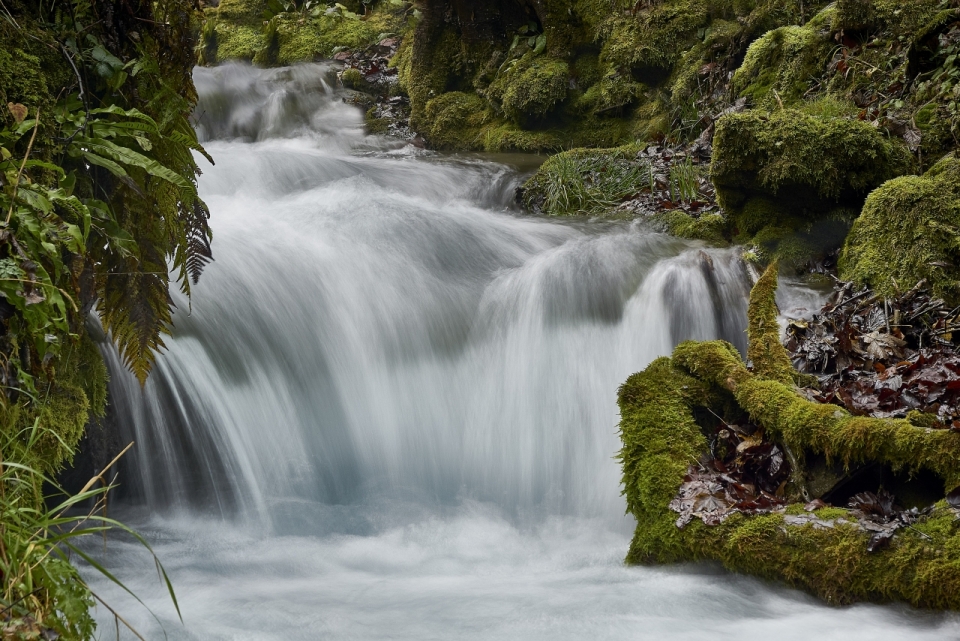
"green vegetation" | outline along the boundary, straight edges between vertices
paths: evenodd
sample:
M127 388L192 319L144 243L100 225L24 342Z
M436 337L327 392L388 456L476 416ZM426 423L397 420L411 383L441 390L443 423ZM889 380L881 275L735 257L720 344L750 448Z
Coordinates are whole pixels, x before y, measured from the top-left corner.
M402 32L407 27L407 17L411 10L410 3L386 0L373 4L373 9L369 15L359 15L359 5L351 8L341 3L323 3L312 1L283 3L278 0L222 0L219 5L205 10L199 50L202 63L210 65L229 60L247 60L263 66L286 65L329 58L339 50L362 48L376 43L388 35Z
M608 210L638 190L638 185L650 184L650 167L636 161L637 148L628 146L614 150L575 149L557 154L548 159L531 180L524 185L523 200L525 206L549 215L600 214Z
M711 177L716 188L718 201L731 221L737 242L755 246L772 256L779 256L786 262L799 265L840 244L868 193L886 180L910 170L911 158L905 147L892 141L864 122L838 117L813 116L798 110L782 109L769 113L758 110L725 116L717 123Z
M0 343L0 607L5 613L4 638L39 638L53 632L70 639L90 639L95 625L88 611L93 596L66 556L74 553L103 570L71 542L80 536L123 526L106 518L66 516L65 509L104 499L108 488L89 486L76 496L67 497L55 484L56 474L71 461L89 420L103 415L106 403L107 368L85 329L87 317L95 309L131 371L144 381L170 327L173 305L169 292L172 277L186 295L211 257L207 208L197 193L195 151L205 155L188 120L196 98L192 80L195 22L191 1L180 0L132 5L126 13L115 13L107 0L68 0L46 3L5 0L0 9L0 191L0 320L5 328Z
M905 176L887 182L871 193L845 244L840 263L841 276L870 286L883 295L892 296L898 291L907 291L922 279L927 281L934 293L953 303L960 302L960 188L960 159L951 153L922 176Z
M554 132L565 148L611 146L662 136L695 138L711 122L703 99L716 93L752 41L769 29L808 20L825 2L732 2L728 0L671 0L656 3L600 2L593 0L559 0L528 6L524 13L505 6L497 8L450 7L437 0L422 4L423 13L399 62L412 103L414 128L427 133L438 129L426 112L426 104L446 92L474 93L484 100L488 127L503 119L531 132ZM481 148L486 136L478 136L474 148Z
M789 506L785 513L751 515L736 513L714 527L695 519L682 529L676 526L677 514L668 508L689 468L707 451L707 443L695 416L712 413L728 418L741 412L794 451L820 453L848 464L866 461L886 462L896 469L930 469L941 476L948 490L960 483L960 434L915 427L907 421L853 417L839 407L808 402L784 381L792 375L784 369L776 324L769 323L776 284L775 270L767 271L750 298L750 354L760 366L750 373L733 346L720 341L680 344L671 358L657 359L643 372L632 375L620 389L623 483L628 511L637 518L637 527L626 561L633 563L715 560L732 570L781 581L810 591L834 604L863 600L901 600L921 607L960 608L960 530L953 510L942 500L927 517L899 533L889 548L868 552L869 533L861 530L847 510L832 508L818 510L814 515L829 526L786 520L785 514L804 514L802 503Z
M718 246L725 245L728 234L727 221L722 215L717 213L703 214L696 218L680 210L670 210L653 215L655 222L662 226L665 231L674 236L694 240L702 240Z

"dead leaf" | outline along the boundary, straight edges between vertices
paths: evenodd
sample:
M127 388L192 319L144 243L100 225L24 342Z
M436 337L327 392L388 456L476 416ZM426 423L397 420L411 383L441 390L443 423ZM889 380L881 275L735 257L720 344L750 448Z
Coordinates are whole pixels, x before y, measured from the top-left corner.
M28 114L28 109L23 104L8 102L7 107L17 124L22 123L26 118Z

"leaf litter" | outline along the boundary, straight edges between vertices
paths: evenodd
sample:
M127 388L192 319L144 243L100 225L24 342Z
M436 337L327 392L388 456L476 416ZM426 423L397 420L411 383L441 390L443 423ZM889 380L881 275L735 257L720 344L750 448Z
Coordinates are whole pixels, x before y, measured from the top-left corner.
M800 392L813 401L840 405L855 415L879 418L908 418L920 427L960 431L960 359L952 338L960 336L960 307L952 308L930 294L923 281L907 292L893 299L884 299L868 289L856 289L852 283L837 281L834 297L811 320L792 320L788 323L785 344L799 372L817 377L818 385L801 388ZM676 524L681 529L697 517L707 525L717 525L733 514L784 513L788 500L784 493L792 474L790 459L779 445L764 438L763 428L749 423L731 424L721 421L710 439L710 452L696 465L691 466L669 508L679 514ZM842 525L857 527L870 535L867 550L874 553L888 546L899 529L909 528L932 511L933 507L904 509L892 494L881 487L876 492L864 491L849 498L846 515L838 518L820 518L815 512L830 505L819 497L805 504L806 514L784 515L785 525L833 528ZM960 487L946 496L948 505L960 515Z
M960 308L949 308L942 299L932 297L923 282L895 299L883 299L867 289L856 291L851 283L841 283L833 300L809 321L796 320L789 322L785 345L792 355L795 367L802 373L816 375L820 388L805 387L801 392L813 401L839 405L855 415L879 418L907 418L922 427L960 431L960 357L953 342L954 334L960 332Z
M762 429L749 423L733 424L720 422L712 438L710 455L695 466L691 466L669 508L679 514L676 525L682 529L694 518L699 518L707 525L717 525L734 513L763 514L783 510L787 502L783 492L791 471L791 467L782 449L777 444L764 440Z

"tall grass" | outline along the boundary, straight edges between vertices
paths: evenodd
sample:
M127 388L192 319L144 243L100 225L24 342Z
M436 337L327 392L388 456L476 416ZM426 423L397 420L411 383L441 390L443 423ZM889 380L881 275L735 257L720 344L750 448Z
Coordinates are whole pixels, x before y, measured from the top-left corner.
M105 516L106 501L112 486L106 482L105 474L130 447L126 449L76 494L68 494L54 479L38 470L34 453L41 436L53 433L38 422L18 433L3 433L0 437L0 591L0 636L4 639L91 639L97 626L89 611L97 600L140 639L140 634L91 590L71 561L76 556L135 597L129 589L78 544L81 538L117 530L132 536L152 554L159 577L165 584L179 615L179 609L173 588L162 566L145 539L123 523Z
M649 183L651 176L649 165L637 161L620 158L612 154L580 154L573 152L564 152L549 159L541 171L542 178L543 212L552 215L599 214L615 207L630 197L638 193Z
M682 202L689 202L697 199L700 192L700 180L704 173L704 168L694 165L691 159L687 157L683 161L674 163L670 168L670 182L671 200Z

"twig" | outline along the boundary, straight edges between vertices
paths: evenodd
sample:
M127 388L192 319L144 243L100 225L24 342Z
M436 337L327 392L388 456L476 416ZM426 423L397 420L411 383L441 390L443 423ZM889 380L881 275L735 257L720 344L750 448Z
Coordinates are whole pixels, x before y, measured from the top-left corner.
M86 117L82 126L78 127L76 131L63 141L68 145L80 132L84 130L90 119L89 106L86 98L86 94L81 75L70 54L64 46L60 45L61 51L73 70L78 81L80 90L79 96L84 106Z
M15 205L20 181L22 176L36 137L40 120L40 112L38 108L36 116L33 132L30 139L26 153L22 162L15 181L11 199L11 204L4 223L4 227L10 226L9 225Z
M95 598L114 615L115 619L123 623L136 637L142 641L146 641L146 639L129 623L116 611L100 597L87 586L86 586L91 595Z
M135 442L131 441L120 453L116 455L112 461L100 472L89 480L80 491L78 494L82 494L88 490L99 480L103 480L104 474L114 465L119 461L122 456L134 446Z
M917 529L910 525L905 525L905 527L912 530L927 540L932 541L933 539L931 536Z
M0 610L0 616L2 616L13 608L19 603L40 592L44 588L38 588L27 594L12 602L2 610Z

